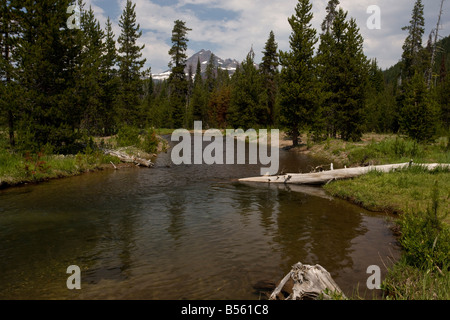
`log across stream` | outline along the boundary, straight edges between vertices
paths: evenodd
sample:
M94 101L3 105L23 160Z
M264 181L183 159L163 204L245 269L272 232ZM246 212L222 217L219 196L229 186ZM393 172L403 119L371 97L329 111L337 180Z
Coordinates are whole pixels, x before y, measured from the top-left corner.
M311 185L321 185L326 184L334 180L353 178L371 172L369 171L390 172L394 170L404 169L413 166L421 166L429 170L433 170L439 167L444 167L449 168L450 164L416 164L409 162L410 163L392 164L387 165L371 166L339 169L319 172L305 173L304 174L294 173L281 175L253 177L240 179L238 180L242 182L252 182L273 183L288 184Z

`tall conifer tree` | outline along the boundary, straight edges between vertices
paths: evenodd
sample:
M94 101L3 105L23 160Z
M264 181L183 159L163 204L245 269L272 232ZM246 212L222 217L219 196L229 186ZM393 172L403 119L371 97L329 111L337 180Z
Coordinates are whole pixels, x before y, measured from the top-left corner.
M297 146L299 137L301 130L312 124L317 107L317 98L318 94L314 58L314 46L317 42L316 31L312 26L311 22L313 17L311 10L312 6L309 0L298 0L295 12L288 20L292 30L290 37L290 52L280 52L280 62L282 67L280 91L281 99L281 121L292 134L293 146Z
M242 64L240 69L233 78L233 90L231 94L230 111L228 119L235 127L239 127L244 129L248 129L258 124L265 123L267 120L266 108L261 105L263 89L261 76L255 66L254 59L255 54L252 48L251 50Z
M279 65L278 48L273 31L271 31L263 52L263 56L261 66L260 64L260 69L263 76L266 97L265 97L268 116L268 120L267 125L274 125L277 111L276 108L277 97L278 87L278 78L279 72L278 67Z
M103 110L104 114L102 115L104 131L105 136L115 133L116 127L116 120L115 122L117 92L119 85L119 81L116 68L117 60L116 41L115 43L114 34L112 28L112 24L109 17L108 18L106 24L104 44L105 46L105 52L102 58L102 77L103 95L102 99L103 105Z
M53 145L55 152L70 152L77 136L74 130L78 125L81 111L74 103L74 95L76 59L79 55L80 49L76 42L81 30L69 30L67 23L68 18L67 9L72 2L68 1L45 0L39 1L26 0L22 2L21 15L19 19L21 36L17 56L17 65L21 70L19 81L24 91L24 101L19 136L24 148L37 150L48 144Z
M17 80L17 72L19 71L15 62L15 54L17 49L19 32L19 19L21 6L18 1L11 1L1 0L0 3L0 117L5 117L8 127L9 142L11 147L15 147L16 143L15 138L15 133L16 121L19 116L18 110L18 101L21 95Z
M142 51L145 47L145 45L140 46L137 44L139 39L142 35L142 31L140 29L140 25L136 23L136 14L135 10L136 4L133 4L131 0L127 0L126 6L120 18L119 25L121 28L121 33L118 38L118 42L120 46L118 52L118 57L120 84L120 92L118 98L118 105L117 112L122 124L131 125L135 125L139 124L139 116L140 96L143 92L143 83L142 79L143 75L142 69L146 63L146 59L142 57Z
M104 43L104 33L94 15L92 7L88 11L82 14L81 25L83 32L83 48L81 54L81 62L78 76L76 80L79 84L80 102L83 107L83 128L86 129L89 135L98 135L102 133L103 129L103 124L100 116L104 114L102 98L104 97L102 82L102 57L105 50Z
M424 31L425 33L424 7L421 0L416 0L412 13L412 15L409 26L403 27L402 30L408 30L408 35L404 42L401 67L402 67L402 80L406 81L410 79L414 76L416 71L421 72L425 72L421 68L423 65L422 56L423 44L422 46Z
M188 87L189 83L186 77L185 70L187 57L186 53L188 41L187 34L191 29L187 28L185 22L180 20L176 20L172 32L172 36L171 40L173 45L169 51L169 55L171 56L171 61L168 66L171 68L172 72L169 78L170 92L170 101L172 112L172 119L176 128L184 127L187 108L187 101Z

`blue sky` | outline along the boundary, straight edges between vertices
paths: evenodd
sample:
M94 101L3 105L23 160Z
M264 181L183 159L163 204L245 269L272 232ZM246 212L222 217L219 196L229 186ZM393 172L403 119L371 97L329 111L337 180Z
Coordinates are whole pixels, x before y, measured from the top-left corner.
M132 0L136 4L137 20L144 34L139 41L146 45L143 53L147 61L147 67L151 67L153 73L159 73L168 69L171 31L175 20L179 19L185 21L187 26L193 30L189 33L188 56L202 49L209 49L223 59L230 58L242 61L252 46L256 54L255 61L260 62L263 48L271 30L273 30L280 50L289 50L289 37L291 30L286 18L293 15L297 0L230 0L226 1L214 0ZM365 40L365 53L370 58L376 58L383 69L396 63L401 58L402 46L407 33L400 28L409 24L412 10L415 0L341 0L340 6L347 11L349 16L356 19ZM121 30L117 23L127 0L86 0L87 6L92 5L98 19L104 27L108 15L113 22L116 39ZM441 0L424 0L426 28L424 43L432 29L436 27ZM325 15L325 10L328 0L312 0L314 17L313 25L320 33L320 26ZM368 29L367 20L372 15L367 13L367 8L371 5L378 5L381 10L381 29ZM445 1L440 34L446 36L450 34L450 1Z

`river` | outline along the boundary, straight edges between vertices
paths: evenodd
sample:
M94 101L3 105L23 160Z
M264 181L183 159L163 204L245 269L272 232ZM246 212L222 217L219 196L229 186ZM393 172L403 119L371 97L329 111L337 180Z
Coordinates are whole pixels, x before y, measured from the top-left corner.
M280 281L294 263L319 264L329 271L334 279L347 295L351 296L357 291L359 295L369 299L379 297L380 291L367 290L366 283L369 276L366 272L369 265L379 265L384 276L387 266L399 257L399 249L385 214L369 212L345 201L329 197L319 188L246 184L238 182L238 178L260 175L259 165L172 165L169 153L161 153L153 169L128 168L115 171L107 170L35 185L29 185L0 191L0 299L150 299L154 300L181 299L214 299L253 300L263 298L252 286L260 280ZM309 171L310 166L324 163L301 154L280 150L280 168L287 172ZM75 264L81 268L81 290L69 290L66 285L67 267Z

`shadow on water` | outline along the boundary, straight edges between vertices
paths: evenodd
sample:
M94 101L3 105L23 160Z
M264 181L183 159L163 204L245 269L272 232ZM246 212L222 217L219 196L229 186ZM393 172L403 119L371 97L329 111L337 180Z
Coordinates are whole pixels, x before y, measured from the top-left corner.
M158 156L155 169L128 169L100 172L38 185L0 191L0 299L259 299L251 286L260 280L280 281L294 263L320 264L328 270L339 285L349 296L360 283L360 293L364 293L367 266L378 265L385 271L383 264L398 257L398 248L385 216L369 212L343 201L331 198L320 188L298 186L247 184L237 182L238 178L259 175L259 165L172 165L169 153ZM290 172L307 171L308 166L318 164L302 155L280 151L280 167ZM66 268L71 265L79 265L82 271L82 290L68 291ZM374 293L368 290L366 297L371 298Z

